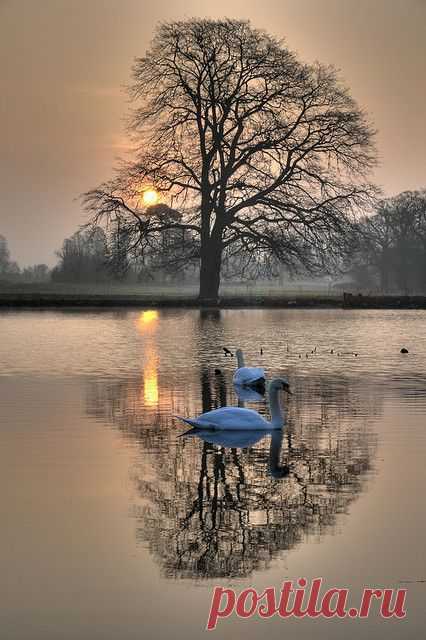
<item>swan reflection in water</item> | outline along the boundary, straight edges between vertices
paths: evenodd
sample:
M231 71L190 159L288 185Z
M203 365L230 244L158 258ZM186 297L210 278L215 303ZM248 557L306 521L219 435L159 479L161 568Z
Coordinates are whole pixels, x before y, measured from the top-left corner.
M192 436L197 437L208 443L225 448L242 449L252 447L268 435L270 436L270 445L268 470L271 476L275 478L280 478L287 477L290 473L290 466L287 464L283 466L280 463L280 456L283 437L283 431L274 429L267 431L263 430L231 431L217 431L197 429L191 429L183 434L184 437Z

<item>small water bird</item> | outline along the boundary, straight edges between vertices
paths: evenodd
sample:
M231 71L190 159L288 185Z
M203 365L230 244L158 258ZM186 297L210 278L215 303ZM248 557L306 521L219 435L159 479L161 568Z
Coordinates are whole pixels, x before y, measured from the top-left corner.
M265 385L265 374L263 368L253 367L247 367L245 366L243 353L241 349L237 349L236 354L238 367L233 378L233 382L235 385L261 387Z
M229 354L229 356L233 357L234 355L228 348L224 347L223 346L223 350L226 358Z
M284 391L291 395L288 381L284 378L276 378L270 383L269 390L269 406L271 417L271 421L267 421L257 412L251 409L235 407L224 407L206 412L195 418L186 418L179 416L176 417L195 428L217 430L259 430L282 429L284 425L284 417L280 406L278 397L279 391Z
M404 348L401 348L400 353L403 354L408 354L408 349Z

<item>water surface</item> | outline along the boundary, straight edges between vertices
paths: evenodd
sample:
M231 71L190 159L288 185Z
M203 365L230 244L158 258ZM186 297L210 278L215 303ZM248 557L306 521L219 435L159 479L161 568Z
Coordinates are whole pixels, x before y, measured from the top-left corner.
M0 316L0 467L2 502L1 555L1 626L5 639L117 639L182 637L194 639L203 634L214 584L237 588L279 586L284 579L323 577L327 587L349 586L357 598L363 586L408 588L407 617L403 622L384 621L374 614L367 620L246 621L233 618L220 622L215 635L220 638L257 637L263 632L274 638L371 637L417 638L425 622L424 504L426 437L426 313L421 311L257 310L199 311L195 310L4 312ZM213 442L193 436L180 437L187 429L174 415L194 416L210 408L240 403L231 382L236 360L223 355L222 346L243 348L248 362L265 368L268 378L286 374L295 394L285 403L287 422L284 432L244 442ZM249 402L245 404L267 415L266 401ZM409 349L409 355L400 355L402 345Z

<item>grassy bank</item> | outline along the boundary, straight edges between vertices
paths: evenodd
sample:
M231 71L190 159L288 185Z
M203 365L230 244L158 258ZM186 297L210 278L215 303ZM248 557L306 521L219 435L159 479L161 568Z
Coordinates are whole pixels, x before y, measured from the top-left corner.
M187 285L123 285L107 283L103 284L62 284L56 283L34 284L18 284L0 286L0 307L95 307L142 306L165 307L184 306L199 307L197 286ZM319 306L338 307L342 306L342 295L318 289L314 291L310 288L299 285L291 288L265 285L239 285L225 286L221 290L221 306L226 307L268 306L273 307L308 307Z
M6 308L93 307L103 308L114 307L199 307L197 287L189 285L151 285L89 284L62 284L56 283L34 284L0 285L0 307ZM314 308L319 307L365 309L383 308L396 309L426 309L426 296L378 296L345 294L320 288L314 289L299 284L292 287L282 287L271 285L258 284L252 286L240 285L222 286L220 306L226 308L259 307L294 308Z

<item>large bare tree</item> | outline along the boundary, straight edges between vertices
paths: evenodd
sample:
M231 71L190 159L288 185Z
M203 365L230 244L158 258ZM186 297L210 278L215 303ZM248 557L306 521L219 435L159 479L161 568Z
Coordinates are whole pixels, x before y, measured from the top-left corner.
M162 24L157 31L149 51L135 62L130 94L135 104L130 123L135 142L135 155L131 162L123 163L115 179L86 194L85 203L94 225L107 224L119 217L131 240L130 249L145 256L162 250L165 235L180 238L179 251L166 252L164 260L200 261L200 299L214 301L218 299L222 258L244 253L248 261L274 259L293 267L304 266L313 269L334 253L358 209L365 209L373 191L368 175L375 163L373 132L366 116L341 84L333 67L304 64L280 41L254 28L246 21L194 19ZM140 195L147 186L156 187L165 206L140 207Z

